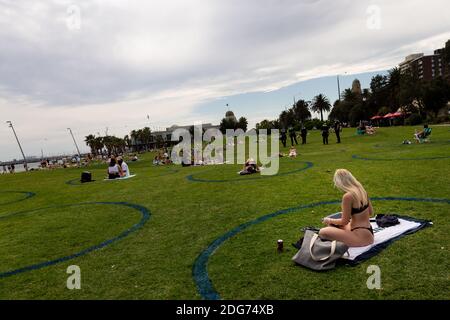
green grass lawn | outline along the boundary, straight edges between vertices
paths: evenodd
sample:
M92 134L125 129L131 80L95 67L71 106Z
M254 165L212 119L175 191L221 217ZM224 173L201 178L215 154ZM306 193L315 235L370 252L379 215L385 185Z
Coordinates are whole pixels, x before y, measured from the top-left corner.
M200 299L192 272L194 261L213 241L239 225L279 210L327 200L339 200L342 195L332 184L334 169L348 168L363 184L371 197L408 197L450 199L450 157L450 133L450 126L434 126L430 144L400 145L404 139L412 139L413 127L381 128L375 136L355 136L355 129L345 129L339 145L331 134L329 146L323 146L319 132L310 132L307 145L298 147L299 157L295 160L284 158L280 159L280 175L271 178L247 179L236 174L241 166L229 165L210 167L152 167L152 154L143 156L141 161L129 164L136 177L130 180L108 182L102 181L106 168L97 165L90 168L96 182L84 185L66 183L79 178L82 169L70 169L0 176L0 273L68 256L113 238L140 222L142 214L133 208L108 204L83 204L89 202L125 202L143 206L151 212L150 218L139 230L109 245L76 258L43 268L0 278L0 299ZM301 226L320 225L321 217L340 210L339 205L326 205L291 212L250 227L224 242L209 259L208 272L214 287L223 299L450 299L450 204L396 201L374 201L375 213L394 213L432 220L433 226L397 241L377 256L355 267L343 266L326 273L313 272L293 265L291 258L296 252L289 244L299 239ZM68 265L77 265L81 268L82 290L68 290L66 286ZM368 265L377 265L381 268L382 290L368 290L366 285ZM277 239L284 239L286 251L279 255L276 250ZM6 191L32 191L36 195L23 201L25 194ZM210 182L189 181L186 177L191 175L201 180L214 180ZM354 154L363 158L384 159L370 161L351 158ZM397 160L402 159L439 158L434 160ZM314 163L312 167L304 170L306 162Z

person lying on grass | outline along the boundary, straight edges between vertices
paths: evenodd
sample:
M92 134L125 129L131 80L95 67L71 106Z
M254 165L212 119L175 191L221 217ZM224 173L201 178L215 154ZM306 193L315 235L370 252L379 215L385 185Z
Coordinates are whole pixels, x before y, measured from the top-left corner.
M111 156L111 157L107 171L108 175L108 179L115 179L120 178L123 173L122 168L118 165L114 156Z
M258 166L256 162L253 158L249 158L245 163L243 169L240 173L241 175L252 174L260 172L260 168Z
M360 247L369 245L374 242L374 237L373 230L370 223L370 216L373 215L373 208L366 191L358 180L346 169L339 169L335 171L334 179L334 183L336 187L345 193L342 199L342 211L340 219L323 218L323 223L329 226L320 229L319 236L324 239L341 241L350 247Z
M372 135L376 133L376 131L374 127L372 126L367 126L366 129L366 134Z
M297 151L295 147L293 146L292 146L289 151L289 157L294 158L298 157L297 156Z

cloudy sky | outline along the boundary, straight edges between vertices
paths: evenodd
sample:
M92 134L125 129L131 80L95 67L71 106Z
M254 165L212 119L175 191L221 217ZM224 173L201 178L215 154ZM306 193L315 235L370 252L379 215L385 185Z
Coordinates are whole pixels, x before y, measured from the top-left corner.
M355 74L363 73L363 84L367 84L373 71L382 71L397 65L406 55L415 52L431 53L433 49L441 47L450 36L450 20L448 16L448 0L359 0L172 0L126 1L112 0L50 1L0 0L0 162L21 156L5 120L13 121L27 154L39 155L42 148L46 154L74 151L66 128L71 126L81 146L84 134L110 133L122 136L132 129L148 126L153 128L202 122L218 123L226 110L226 102L237 116L247 116L251 125L267 117L273 118L295 97L309 99L318 92L326 93L332 101L337 98L335 75L348 73L343 79L343 87L349 86Z

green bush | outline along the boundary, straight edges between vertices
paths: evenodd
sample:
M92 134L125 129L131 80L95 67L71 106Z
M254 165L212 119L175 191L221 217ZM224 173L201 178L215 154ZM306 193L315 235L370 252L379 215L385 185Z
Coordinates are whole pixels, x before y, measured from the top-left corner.
M449 122L450 120L450 116L448 115L441 115L436 118L436 123L440 123Z
M422 123L422 118L419 114L415 113L414 113L410 115L410 117L406 119L405 124L408 125L415 126L413 125L418 125Z
M305 126L307 130L313 130L314 128L319 129L323 127L324 122L319 119L313 119L305 122Z

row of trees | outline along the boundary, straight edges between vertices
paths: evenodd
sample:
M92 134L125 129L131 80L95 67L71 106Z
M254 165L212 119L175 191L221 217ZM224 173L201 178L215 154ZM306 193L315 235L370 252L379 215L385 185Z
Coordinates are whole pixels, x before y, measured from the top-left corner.
M256 124L256 129L285 129L289 127L300 128L303 124L308 128L316 127L320 126L323 121L323 116L325 112L329 112L331 109L331 105L327 97L323 94L319 94L311 101L299 100L295 102L293 106L289 109L282 111L277 119L273 120L264 120ZM310 111L320 113L321 120L315 119L311 120L312 115Z
M450 99L450 81L444 77L439 77L429 81L422 81L412 73L401 73L397 67L389 71L387 75L378 75L372 78L369 89L364 89L359 93L346 88L342 93L342 99L335 101L332 108L329 99L322 94L317 95L312 101L299 100L289 109L282 111L276 120L264 120L256 124L256 129L280 129L304 125L309 128L318 127L323 123L323 113L331 111L328 118L331 122L337 120L355 126L362 120L367 120L376 115L383 115L400 110L406 114L412 114L414 119L433 121L448 120L448 114L444 114L441 119L438 112L445 107ZM320 113L320 120L311 118L311 111Z
M126 135L124 138L120 138L113 136L108 135L106 136L96 136L91 134L85 137L85 143L90 147L92 155L114 154L118 154L126 152L126 150L135 149L138 151L144 150L148 150L152 141L151 129L148 127L144 127L146 128L131 131L130 135ZM162 137L158 136L155 142L162 144L164 143Z
M95 137L97 136L91 134L85 137L85 142L90 148L93 155L113 154L117 154L124 153L127 147L129 147L131 143L127 135L124 139L113 136L108 136L100 137L102 136Z
M335 102L329 118L333 120L339 120L354 125L361 120L367 120L376 115L384 115L390 112L395 112L399 110L406 114L417 114L421 119L425 120L434 121L439 120L438 115L439 111L445 107L450 98L450 82L442 77L436 78L430 81L419 80L417 75L409 72L403 73L397 68L389 70L388 75L378 75L372 78L370 85L370 89L364 89L361 94L356 93L348 89L343 92L343 99Z
M245 132L247 131L248 127L248 120L244 117L240 117L238 121L234 116L227 116L221 120L220 127L221 132L225 134L225 133L227 129L231 129L235 130L237 129L241 129Z

